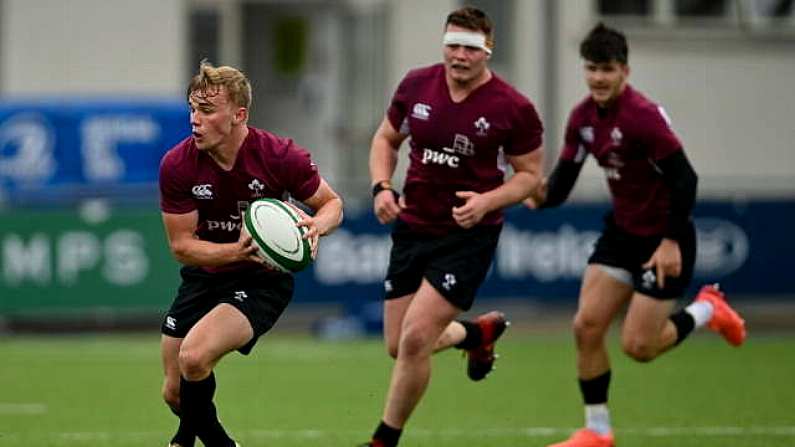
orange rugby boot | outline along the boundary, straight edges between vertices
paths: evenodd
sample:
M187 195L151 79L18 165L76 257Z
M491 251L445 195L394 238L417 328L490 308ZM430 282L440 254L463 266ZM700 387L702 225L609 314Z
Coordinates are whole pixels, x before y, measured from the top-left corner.
M708 327L712 330L718 333L730 344L734 346L740 346L745 340L747 335L744 321L735 310L730 307L725 298L724 293L720 291L717 284L703 286L696 297L695 301L706 301L712 304L713 308L713 313L712 317L708 323Z
M502 312L496 311L492 311L476 318L473 322L479 325L482 335L481 343L476 347L467 351L468 361L467 374L470 379L474 381L479 381L485 378L494 368L494 363L497 357L494 352L495 344L497 340L503 333L510 323Z
M549 445L548 447L614 447L614 438L612 434L602 435L592 430L585 428L575 431L570 438L563 442Z

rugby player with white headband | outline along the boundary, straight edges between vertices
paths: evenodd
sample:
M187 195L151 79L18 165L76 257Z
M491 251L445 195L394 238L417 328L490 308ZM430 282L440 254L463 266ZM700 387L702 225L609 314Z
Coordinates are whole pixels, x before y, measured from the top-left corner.
M484 51L490 56L492 53L492 49L487 45L486 36L482 33L467 31L447 31L443 37L443 43L446 47L447 45L456 46L463 46L467 47L478 48Z
M443 63L410 71L401 82L371 143L370 160L374 212L381 224L393 224L390 261L384 284L384 336L388 354L395 360L382 418L366 447L396 447L404 427L430 381L431 354L454 346L467 354L467 376L474 381L483 380L491 372L495 359L495 344L509 323L499 310L486 313L471 320L458 320L460 314L471 309L478 289L489 270L503 224L502 209L526 198L540 182L542 154L542 126L532 102L486 67L494 46L492 21L481 11L467 6L448 14L443 35ZM401 196L391 182L401 144L409 137L410 163ZM506 181L501 165L502 154L515 172Z

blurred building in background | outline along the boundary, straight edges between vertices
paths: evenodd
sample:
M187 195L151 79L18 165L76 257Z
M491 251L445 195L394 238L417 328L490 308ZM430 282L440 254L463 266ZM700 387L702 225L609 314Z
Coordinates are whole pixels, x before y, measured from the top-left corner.
M481 7L495 20L497 46L490 66L532 99L544 119L548 166L554 162L569 109L586 94L578 52L580 39L599 19L625 30L630 41L631 82L665 107L700 177L699 237L702 280L723 280L748 295L795 295L777 262L795 243L786 230L795 226L795 129L792 112L795 101L795 9L789 0L429 0L1 0L0 15L0 315L42 312L150 312L170 301L176 279L159 220L156 183L160 156L190 131L183 90L202 59L243 68L255 87L251 124L291 137L310 150L324 174L344 195L348 209L346 226L326 241L314 269L305 273L307 288L297 290L298 300L341 301L377 299L389 245L385 230L368 215L370 203L367 161L370 141L397 83L409 68L441 61L441 36L446 13L466 3ZM594 162L587 164L569 209L537 215L521 209L512 210L491 280L483 289L487 296L572 298L607 196L603 175Z

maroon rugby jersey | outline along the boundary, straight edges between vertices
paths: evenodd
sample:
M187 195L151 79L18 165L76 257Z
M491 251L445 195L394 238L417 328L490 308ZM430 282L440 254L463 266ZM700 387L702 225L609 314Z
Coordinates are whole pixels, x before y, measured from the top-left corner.
M410 71L397 88L387 113L390 122L399 132L410 136L410 162L404 187L407 208L401 212L400 218L417 230L439 232L458 227L452 216L452 208L464 203L454 195L456 191L485 192L502 185L504 173L498 156L501 148L508 155L526 154L539 147L542 141L542 126L536 110L529 100L496 75L458 104L452 101L446 82L443 63ZM496 211L485 215L480 225L494 225L502 222L502 211Z
M561 159L582 163L588 153L592 154L604 169L611 194L615 220L618 226L629 233L644 236L663 234L667 224L670 205L670 193L655 162L683 149L682 145L670 127L669 120L663 109L627 84L624 91L609 108L599 111L597 105L590 96L575 107L570 116L565 135L565 143L561 153Z
M283 198L286 192L299 201L311 197L317 190L320 184L320 176L307 151L290 140L250 126L249 132L240 149L232 169L226 172L207 153L197 150L192 137L183 140L165 154L161 162L159 179L161 196L161 210L166 213L182 214L198 210L199 217L196 235L202 240L219 243L234 242L238 240L241 227L241 210L245 210L251 202L259 198Z

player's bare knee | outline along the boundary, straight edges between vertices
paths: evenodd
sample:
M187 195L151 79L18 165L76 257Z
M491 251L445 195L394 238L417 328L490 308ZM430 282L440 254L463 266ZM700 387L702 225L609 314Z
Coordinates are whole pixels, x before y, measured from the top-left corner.
M205 377L209 372L211 368L210 361L199 350L191 349L182 349L179 353L179 366L181 374L187 379L195 379Z
M573 328L578 347L584 347L593 344L601 343L606 331L606 328L596 320L579 314L575 318L573 324Z
M657 355L657 349L653 344L640 340L622 340L622 346L623 352L633 359L639 362L644 363L652 361Z
M430 342L428 338L424 335L422 331L409 328L402 332L397 354L409 357L416 357L421 355L430 349L428 345Z

